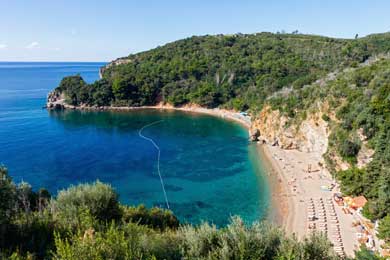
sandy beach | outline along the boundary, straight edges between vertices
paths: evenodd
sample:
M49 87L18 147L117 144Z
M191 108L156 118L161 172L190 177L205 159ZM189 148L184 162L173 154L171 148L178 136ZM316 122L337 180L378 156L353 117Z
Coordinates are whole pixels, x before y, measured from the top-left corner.
M180 107L175 107L171 105L160 104L153 106L129 107L116 107L110 106L92 107L74 106L65 104L63 100L60 100L56 102L50 102L53 104L60 103L63 107L67 109L88 110L99 111L103 110L120 111L130 111L148 109L167 110L167 111L171 110L187 112L191 113L195 113L206 114L219 117L239 123L243 126L249 130L251 126L251 118L234 111L224 109L216 108L213 109L205 108L195 105L187 105Z
M323 166L323 161L321 155L314 153L307 153L294 150L283 150L276 146L262 144L262 155L272 167L270 174L278 179L278 185L276 189L278 193L272 192L273 200L279 201L281 220L281 225L285 228L287 232L296 234L298 238L302 238L314 231L318 232L323 232L334 245L334 249L341 254L345 254L348 256L354 256L354 250L358 249L358 241L355 228L352 225L354 221L354 216L343 212L342 207L337 205L333 199L333 194L340 191L338 185L333 179L331 175ZM316 220L310 220L310 215L316 215Z

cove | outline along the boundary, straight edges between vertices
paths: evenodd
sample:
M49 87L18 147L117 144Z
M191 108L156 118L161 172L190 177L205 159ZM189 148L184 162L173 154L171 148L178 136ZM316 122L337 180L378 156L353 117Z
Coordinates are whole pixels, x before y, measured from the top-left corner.
M226 224L231 216L239 215L248 223L258 220L266 215L268 207L268 188L261 166L257 164L256 147L249 144L247 130L238 124L208 115L195 114L176 111L142 110L122 112L104 111L97 112L85 111L66 111L50 112L50 117L63 134L57 137L57 147L64 159L57 167L58 176L48 183L50 187L63 188L73 183L93 181L97 179L112 184L118 192L123 203L130 205L144 204L148 206L165 207L164 196L157 171L157 151L151 143L139 137L138 132L142 127L156 121L160 122L143 130L144 135L153 139L160 149L161 153L160 168L171 210L184 222L197 223L206 220L221 226Z
M165 207L164 197L157 171L157 151L151 143L139 137L138 131L145 125L158 120L163 121L142 131L145 136L152 138L161 149L160 168L171 210L185 223L199 223L204 220L223 227L232 215L239 215L248 223L267 217L270 201L268 182L254 144L248 143L248 131L237 123L208 115L188 113L177 111L141 110L127 112L111 111L94 112L90 111L67 111L50 112L43 109L46 94L57 85L63 76L80 73L89 83L98 77L98 68L103 64L79 63L0 63L0 163L7 166L11 175L16 182L25 181L29 183L36 189L43 187L48 188L54 196L58 190L80 183L98 180L111 184L119 194L121 202L127 204Z

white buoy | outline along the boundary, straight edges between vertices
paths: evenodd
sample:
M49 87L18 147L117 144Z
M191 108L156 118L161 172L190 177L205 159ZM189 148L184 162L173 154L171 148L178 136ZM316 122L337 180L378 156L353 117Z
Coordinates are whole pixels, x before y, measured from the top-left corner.
M162 122L164 120L159 120L146 125L141 128L138 133L140 137L151 142L158 152L157 161L157 169L161 184L163 192L165 199L166 204L168 209L170 209L167 195L165 189L164 181L163 180L160 170L160 150L159 146L155 143L153 139L150 138L143 135L142 132L144 129L151 126Z

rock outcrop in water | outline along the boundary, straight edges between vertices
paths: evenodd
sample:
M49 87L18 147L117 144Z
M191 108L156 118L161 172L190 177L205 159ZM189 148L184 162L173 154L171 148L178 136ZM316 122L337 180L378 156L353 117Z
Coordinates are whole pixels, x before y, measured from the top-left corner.
M47 99L46 108L49 109L64 109L67 105L65 101L65 98L63 94L57 91L53 91L48 94Z

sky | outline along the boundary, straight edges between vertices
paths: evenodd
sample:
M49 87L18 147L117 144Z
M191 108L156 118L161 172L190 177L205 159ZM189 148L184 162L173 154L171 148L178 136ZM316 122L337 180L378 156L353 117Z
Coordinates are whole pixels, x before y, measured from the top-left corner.
M386 0L241 0L159 0L103 0L0 0L0 61L108 61L134 53L150 49L172 41L195 35L270 32L284 31L289 32L297 30L302 33L322 35L341 38L353 38L356 34L363 35L390 31L390 1Z

